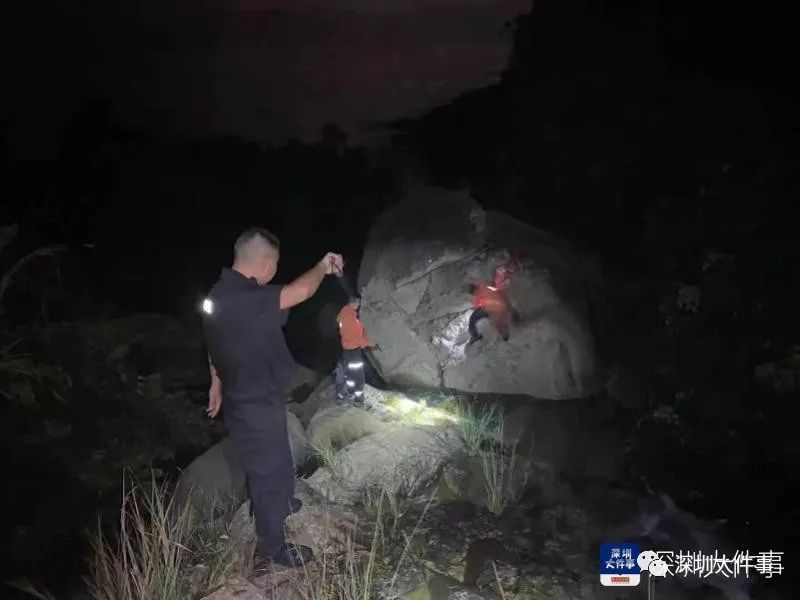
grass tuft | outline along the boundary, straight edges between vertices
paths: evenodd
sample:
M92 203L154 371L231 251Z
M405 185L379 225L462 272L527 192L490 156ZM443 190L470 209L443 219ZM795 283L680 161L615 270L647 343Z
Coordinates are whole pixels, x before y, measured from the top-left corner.
M225 583L234 574L236 551L228 530L233 504L215 519L215 514L220 512L219 505L209 512L197 513L188 502L182 506L177 505L166 484L157 484L154 480L146 485L136 484L125 478L119 528L113 538L104 533L99 526L91 541L92 545L87 582L89 594L95 600L183 600L199 593L209 592Z
M163 485L150 485L145 488L125 482L124 487L118 534L113 542L99 528L92 539L92 554L90 559L88 585L90 595L95 600L178 600L186 597L188 592L184 575L188 569L190 556L186 543L190 536L190 508L174 510L167 491Z
M499 426L495 429L492 441L488 441L481 449L479 457L482 474L484 479L486 495L486 506L489 511L496 515L502 514L506 507L520 499L519 495L527 485L529 473L529 467L527 459L520 461L516 443L507 448L501 441L504 437L503 423L501 419Z
M215 590L227 583L236 573L239 550L231 531L231 526L238 503L234 497L230 499L215 499L213 503L206 508L206 512L193 511L188 546L191 551L191 587L208 592Z
M383 514L385 510L393 511L392 506L399 506L398 500L391 501L392 494L387 489L371 494L370 507L376 511L369 535L369 547L363 547L356 543L354 535L348 533L340 553L325 551L312 565L304 565L292 582L292 589L301 600L373 600L376 596L376 589L380 582L387 586L382 597L396 597L393 591L404 564L411 554L413 542L422 531L421 524L433 500L433 495L429 498L410 534L403 534L404 543L393 543L391 549L383 539L385 522L396 517ZM389 581L379 580L379 567L387 557L386 551L392 549L400 551L392 554L398 558Z
M463 399L456 404L456 426L469 456L474 457L480 456L485 443L491 440L496 432L502 429L502 419L503 415L501 407L495 403L487 406L476 407Z
M324 467L328 468L335 480L339 478L341 465L337 447L328 439L324 439L316 443L310 443L310 447L313 454Z

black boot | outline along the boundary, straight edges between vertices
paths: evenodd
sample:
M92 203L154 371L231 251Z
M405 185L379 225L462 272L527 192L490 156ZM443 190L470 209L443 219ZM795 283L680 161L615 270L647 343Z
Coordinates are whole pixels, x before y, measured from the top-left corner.
M467 343L465 347L468 347L480 340L483 339L483 335L476 335L478 336L471 337Z
M288 544L284 544L281 549L277 554L270 557L269 561L272 565L290 568L296 568L311 563L314 559L312 550L308 547L300 545Z

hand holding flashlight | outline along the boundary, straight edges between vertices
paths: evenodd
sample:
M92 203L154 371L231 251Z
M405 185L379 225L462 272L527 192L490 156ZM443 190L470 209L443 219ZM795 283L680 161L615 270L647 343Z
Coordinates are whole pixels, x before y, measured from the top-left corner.
M335 274L333 275L341 276L344 263L342 256L339 254L328 252L323 258L321 262L325 271L326 275Z

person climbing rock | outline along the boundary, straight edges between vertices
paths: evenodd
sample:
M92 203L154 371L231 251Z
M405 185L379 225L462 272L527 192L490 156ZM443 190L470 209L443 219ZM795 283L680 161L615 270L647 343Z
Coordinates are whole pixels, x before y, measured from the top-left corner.
M468 346L483 338L477 328L478 322L483 319L488 319L503 340L509 341L512 318L516 315L506 295L506 290L510 287L512 276L518 271L518 265L516 261L510 258L495 268L492 284L482 283L470 286L470 291L474 297L474 308L468 323L469 337Z
M363 407L365 378L363 349L371 348L377 345L366 337L365 329L358 317L358 310L360 306L360 299L356 296L351 296L337 316L343 353L337 368L336 387L338 399Z
M301 507L294 495L294 468L288 435L285 404L286 388L295 365L285 341L282 329L288 317L288 309L309 299L315 294L325 276L342 270L343 260L339 254L329 253L314 267L288 285L269 284L276 272L279 258L279 240L265 229L255 228L243 232L234 243L234 261L232 267L224 269L202 304L204 334L207 346L211 379L207 412L213 419L224 405L224 420L237 455L245 472L257 536L257 556L260 563L294 567L314 559L309 547L285 544L284 523L287 516Z

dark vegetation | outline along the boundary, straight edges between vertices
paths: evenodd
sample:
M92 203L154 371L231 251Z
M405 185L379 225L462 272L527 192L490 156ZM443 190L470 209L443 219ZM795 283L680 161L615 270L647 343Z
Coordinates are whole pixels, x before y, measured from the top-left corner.
M671 2L668 15L629 6L598 13L601 2L540 2L536 11L514 23L515 46L508 69L499 85L469 93L417 120L398 123L397 151L418 158L436 184L468 186L480 202L572 239L604 259L609 285L597 291L595 327L613 378L611 402L629 433L633 476L702 512L748 522L768 546L780 551L798 492L797 390L800 385L800 261L795 233L799 167L798 122L777 65L782 47L741 45L733 34L704 45L708 33L730 30L698 14L691 27L674 12L690 9ZM345 145L330 127L316 144L266 148L239 139L165 140L117 122L112 108L99 102L74 119L58 165L22 166L5 162L4 223L21 223L18 235L0 254L3 274L30 250L58 241L67 247L55 257L43 256L21 269L3 299L0 321L0 425L2 437L2 563L7 572L63 582L75 573L85 547L79 541L101 506L111 522L123 471L174 473L218 434L203 417L206 377L195 312L198 299L228 259L230 242L242 226L261 221L279 232L286 248L278 279L291 279L332 247L347 254L355 268L371 220L393 196L393 166ZM342 292L330 284L316 303L295 312L289 325L293 351L310 366L328 370L335 343L333 317ZM759 22L751 21L747 30L757 40Z
M800 290L800 249L795 230L800 159L796 105L779 67L791 42L764 13L737 13L735 6L720 12L669 2L666 14L648 10L648 3L603 11L614 3L567 1L537 3L537 10L515 22L515 51L501 84L472 92L419 120L402 122L399 142L408 152L422 155L434 179L444 185L468 185L480 201L574 240L604 258L608 285L598 294L594 326L611 374L617 421L629 431L633 475L654 489L670 491L680 503L705 513L719 513L750 526L750 532L769 545L785 539L783 525L790 520L799 486L795 466L800 450L792 423L797 422L800 322L796 308ZM734 43L743 32L763 42L759 50ZM685 294L696 292L699 304L685 304ZM766 498L774 499L775 511L762 512Z

